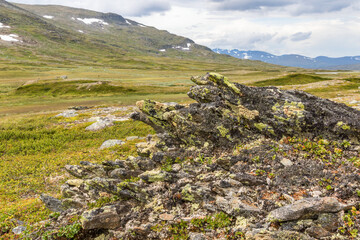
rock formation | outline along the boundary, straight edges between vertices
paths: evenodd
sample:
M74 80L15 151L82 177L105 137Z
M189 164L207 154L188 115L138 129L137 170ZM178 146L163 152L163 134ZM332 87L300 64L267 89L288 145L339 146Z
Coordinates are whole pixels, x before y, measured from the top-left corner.
M140 110L132 115L133 119L142 121L152 126L159 134L147 137L147 142L137 144L139 156L96 164L82 161L80 166L66 166L66 170L77 179L67 181L62 187L63 196L61 209L65 209L49 228L50 233L75 217L80 215L82 239L92 239L100 236L104 239L338 239L349 239L359 227L359 217L356 217L360 199L360 157L359 153L360 131L360 112L344 105L325 100L300 91L283 91L273 87L255 88L233 83L223 76L211 73L201 78L191 78L195 84L187 95L198 102L186 106L175 104L165 104L147 100L136 103ZM356 224L344 224L345 217ZM349 210L356 214L346 214Z

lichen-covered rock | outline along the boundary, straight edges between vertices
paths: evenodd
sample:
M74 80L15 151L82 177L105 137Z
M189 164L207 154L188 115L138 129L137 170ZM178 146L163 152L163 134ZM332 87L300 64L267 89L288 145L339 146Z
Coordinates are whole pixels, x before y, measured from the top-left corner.
M53 197L45 194L41 194L40 197L40 199L45 205L48 209L54 212L60 212L64 211L64 207L62 203L59 199Z
M123 205L113 206L108 206L84 212L81 219L82 227L87 230L92 229L115 229L121 226L122 226L123 222L121 221L124 215L129 212L129 210L128 206Z
M318 136L322 136L329 139L346 139L355 143L360 143L360 112L343 104L333 102L299 91L283 91L273 87L249 87L235 83L231 83L226 77L214 73L210 73L203 77L191 79L198 84L190 89L189 96L198 102L187 107L181 106L170 106L149 100L137 102L140 111L132 115L133 119L140 120L152 126L159 132L165 133L172 138L172 143L189 147L231 149L237 144L247 142L263 136L279 139L283 136L303 136L312 138Z
M345 209L348 209L352 206L342 204L335 198L329 197L324 198L306 198L295 202L295 203L273 210L267 217L268 221L275 222L279 222L290 221L299 219L304 218L311 218L318 215L322 213L335 213L341 211Z
M117 145L121 145L125 144L125 142L121 140L115 139L110 139L112 140L107 140L104 142L103 143L100 147L99 149L101 150L104 149L112 147Z

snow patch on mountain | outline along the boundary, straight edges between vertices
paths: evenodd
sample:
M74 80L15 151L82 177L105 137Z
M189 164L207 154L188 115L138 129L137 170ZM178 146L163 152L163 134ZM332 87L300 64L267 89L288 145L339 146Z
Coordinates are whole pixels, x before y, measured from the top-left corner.
M20 41L16 38L19 38L19 36L15 34L10 34L8 35L0 35L0 39L4 41L13 42L18 42Z
M54 17L55 16L45 15L42 17L48 19L53 19Z
M95 18L77 18L77 20L83 22L88 25L90 25L94 23L98 23L104 25L109 25L108 23L103 20Z
M12 28L9 26L7 26L0 22L0 28Z
M126 18L125 20L128 25L132 25Z

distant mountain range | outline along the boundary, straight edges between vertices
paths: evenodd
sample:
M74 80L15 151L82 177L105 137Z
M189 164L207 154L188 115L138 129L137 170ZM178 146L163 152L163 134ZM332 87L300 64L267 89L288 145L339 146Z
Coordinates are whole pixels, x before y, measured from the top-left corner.
M293 54L288 54L279 56L271 54L266 52L260 51L243 51L235 49L231 50L216 48L213 51L220 54L226 54L240 59L257 60L267 63L286 66L295 67L314 69L339 70L360 70L360 56L352 56L336 58L332 58L324 56L321 56L314 58Z

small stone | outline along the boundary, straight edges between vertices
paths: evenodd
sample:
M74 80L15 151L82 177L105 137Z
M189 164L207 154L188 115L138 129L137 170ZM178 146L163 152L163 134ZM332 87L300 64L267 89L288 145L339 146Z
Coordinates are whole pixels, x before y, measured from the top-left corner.
M55 116L58 117L62 117L69 118L78 116L77 111L75 110L67 110Z
M293 164L294 163L290 160L286 158L284 158L280 161L282 165L287 166L292 166Z
M189 235L189 240L205 240L207 239L205 235L201 233L197 233L191 232Z
M325 237L331 236L331 233L327 231L321 227L316 226L312 226L312 227L306 229L305 232L306 234L310 235L310 236L315 238L318 239Z
M85 182L83 181L85 180L77 179L71 179L66 182L66 183L70 186L78 187Z
M159 170L151 170L153 171L148 171L143 173L140 175L139 176L141 179L147 182L152 182L167 181L171 179L171 177L167 172Z
M159 217L161 220L168 221L172 221L174 219L174 215L170 214L168 214L164 213L164 214L159 215Z
M99 149L101 150L104 149L112 147L117 145L121 145L125 144L125 142L121 140L113 139L109 140L107 140L101 145Z
M85 230L96 229L115 229L121 226L122 222L121 221L122 219L130 209L129 206L117 206L111 205L113 206L107 206L100 208L92 210L87 211L83 213L81 220L82 225Z
M61 201L60 200L48 195L42 194L41 193L40 199L45 205L48 209L54 212L62 212L64 209Z
M313 197L319 197L323 194L322 193L321 191L315 191L308 193Z
M309 217L318 215L322 213L336 213L349 207L341 203L335 198L331 197L326 197L324 198L307 198L297 201L294 203L274 210L269 213L267 220L273 222L280 222L296 220L305 217Z
M13 227L12 231L15 235L19 235L26 230L26 227L22 226L18 226L14 228Z
M175 172L179 172L181 169L182 168L180 164L173 164L172 167L172 171Z
M130 136L125 139L128 141L130 141L135 140L140 138L137 136Z
M100 120L85 128L87 129L84 130L93 131L97 131L103 129L107 127L113 126L113 122L109 119L100 119Z

